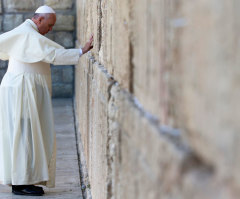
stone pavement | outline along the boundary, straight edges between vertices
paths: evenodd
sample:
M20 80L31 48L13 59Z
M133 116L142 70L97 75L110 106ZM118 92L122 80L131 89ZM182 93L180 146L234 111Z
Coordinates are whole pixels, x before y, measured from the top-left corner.
M57 138L57 145L56 180L56 187L51 189L43 187L45 191L45 195L41 197L21 196L16 196L11 193L11 187L7 186L0 185L0 199L33 199L37 198L48 199L82 199L82 194L80 186L80 182L78 161L76 145L75 133L73 112L72 103L72 99L54 99L53 102L55 122L55 127Z

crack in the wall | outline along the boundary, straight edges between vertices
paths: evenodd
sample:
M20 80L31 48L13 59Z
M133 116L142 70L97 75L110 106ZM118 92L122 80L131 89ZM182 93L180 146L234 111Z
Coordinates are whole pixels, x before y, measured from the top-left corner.
M179 152L183 154L183 158L180 166L179 167L180 176L184 177L185 175L192 174L192 171L196 171L201 174L211 177L215 170L213 166L207 164L189 145L187 141L183 139L182 132L178 129L174 128L170 126L161 125L159 120L153 115L145 110L135 96L128 91L120 87L118 83L108 72L104 67L98 63L92 55L88 58L92 60L90 60L89 64L96 64L99 69L107 78L109 82L107 90L108 94L107 104L108 108L107 115L107 129L108 129L106 142L107 142L106 148L107 168L107 198L111 198L114 197L115 189L115 183L114 178L116 174L116 170L115 166L121 164L121 148L122 138L121 129L113 125L119 125L117 121L113 118L117 109L117 107L115 111L113 107L109 107L114 105L115 100L115 96L112 95L113 87L117 88L130 102L140 114L140 117L145 118L149 124L159 132L163 139L166 138L167 142L171 145L175 147ZM93 72L90 68L89 73ZM116 147L113 151L112 147ZM118 159L114 159L117 155ZM114 111L111 113L109 112Z
M98 3L98 9L97 7L98 11L98 52L100 51L102 43L102 20L103 16L102 11L102 0L99 0Z
M75 110L77 110L76 103L73 97L73 105L74 121L75 135L76 139L77 151L78 161L79 167L80 183L83 199L92 199L90 183L88 178L88 174L85 157L82 142L81 138L81 134L82 133L78 133L79 128L79 124L77 118L77 114ZM79 136L77 135L79 134Z
M107 198L109 198L109 199L113 197L113 183L114 167L113 169L114 160L113 160L115 153L113 154L111 154L111 147L113 143L114 145L114 136L111 131L112 131L111 124L112 124L113 126L114 122L110 116L110 112L109 107L112 103L111 104L111 100L113 100L111 93L112 88L115 83L116 85L116 81L114 81L113 77L110 77L112 81L108 88L108 105L107 103L108 108L107 121L108 125L107 142L107 160L108 170L107 177L108 181L107 186ZM116 132L119 134L120 134L120 132ZM113 132L114 134L114 131Z
M130 39L129 48L129 68L130 72L129 79L130 77L129 82L129 89L132 94L134 94L134 66L133 59L134 53L133 44L131 40Z

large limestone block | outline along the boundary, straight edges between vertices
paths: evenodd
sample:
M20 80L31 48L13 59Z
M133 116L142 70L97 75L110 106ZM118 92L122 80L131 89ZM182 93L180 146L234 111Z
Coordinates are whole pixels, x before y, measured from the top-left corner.
M110 50L112 50L112 54L114 77L120 84L122 87L132 91L133 77L133 71L132 58L133 54L132 53L133 47L131 41L130 42L131 37L130 33L132 20L130 15L131 9L131 1L127 0L123 0L121 1L114 1L112 8L111 15L113 16L106 15L104 20L107 26L108 26L110 19L112 19L112 26L106 28L113 31L107 35L110 41L106 43L106 47L104 55L107 56L109 53L108 46L112 46Z
M45 4L53 8L54 9L59 10L70 9L72 8L73 0L45 0Z
M231 2L218 2L202 1L197 3L189 2L185 2L180 5L177 10L177 15L182 17L176 19L173 24L175 27L175 38L174 42L179 44L175 47L176 56L172 58L173 61L170 76L171 104L174 110L172 118L174 118L175 124L184 129L190 144L203 159L206 162L214 167L217 175L225 182L232 184L232 188L239 189L240 185L240 159L239 155L240 151L240 140L239 133L240 125L239 121L240 115L239 103L240 95L238 91L240 84L239 52L238 37L240 31L239 24L236 20L239 16L239 3L234 4Z
M163 117L161 112L164 110L165 106L160 106L163 100L164 102L165 89L162 83L164 76L163 75L164 70L163 66L164 56L162 49L164 34L164 13L166 12L164 9L164 4L166 4L161 1L149 0L131 0L131 8L132 8L130 12L131 20L129 21L131 30L130 34L131 36L131 40L129 52L131 55L129 62L130 62L132 72L131 77L133 82L131 83L133 92L140 102L149 112L157 117L161 122L166 123L165 119ZM118 66L120 71L121 66Z
M43 1L41 0L20 0L22 1L16 0L4 0L4 7L5 11L9 12L22 11L30 11L34 13L37 8L43 4Z
M67 83L69 84L65 83L53 83L52 86L52 97L55 98L68 98L73 96L73 85L70 83L71 84Z
M62 71L62 67L56 66L52 66L51 69L51 75L52 83L58 83L62 82L62 75L63 77Z
M130 94L120 89L119 85L113 85L111 89L111 97L109 103L109 139L108 137L109 161L108 165L109 167L110 188L108 191L117 198L137 198L142 199L146 198L153 199L158 198L199 199L204 198L208 199L215 198L236 198L229 195L227 188L222 186L216 179L215 173L210 166L203 163L198 158L188 147L181 134L174 134L169 131L163 130L167 128L159 126L150 118L144 112L132 98Z
M74 73L73 68L72 66L68 66L68 67L63 68L62 73L63 73L62 76L63 74L62 78L64 83L73 83L73 79L74 75L73 77Z
M72 32L59 32L55 33L55 41L66 48L70 48L74 47L73 34Z
M99 65L96 62L93 66L93 75L89 93L90 99L90 104L89 115L89 122L90 144L91 142L90 149L90 160L89 167L93 169L89 172L89 176L91 185L91 189L95 190L92 193L93 198L107 198L107 170L108 168L106 156L107 156L107 147L102 147L107 145L108 120L107 108L108 106L108 91L111 81L109 81L107 77ZM98 185L104 182L103 187Z
M76 99L77 113L79 120L78 125L79 123L79 130L81 134L81 138L84 150L84 155L85 153L87 167L89 168L90 146L89 148L90 144L89 127L90 115L89 116L90 96L90 91L91 73L90 66L92 66L91 61L85 57L82 57L79 62L79 63L75 68L75 93ZM82 100L77 100L77 99L81 99Z
M73 15L69 15L57 14L57 19L55 24L53 30L58 31L73 31L75 27L74 25L75 17Z
M4 31L8 31L11 30L19 25L23 22L23 16L20 14L6 14L4 17L3 25L3 29Z

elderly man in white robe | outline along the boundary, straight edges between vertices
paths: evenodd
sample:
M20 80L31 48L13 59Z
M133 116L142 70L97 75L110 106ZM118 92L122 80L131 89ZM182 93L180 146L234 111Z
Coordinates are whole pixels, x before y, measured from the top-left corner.
M41 6L36 11L32 19L28 19L19 26L10 31L0 35L0 59L9 61L8 69L2 80L0 87L0 183L12 186L12 193L19 195L27 195L40 196L44 194L43 188L35 185L43 185L50 188L55 186L56 152L56 137L55 133L51 100L51 83L50 64L64 65L69 64L73 65L78 63L79 57L83 54L87 52L92 48L93 35L82 49L65 49L60 45L50 40L43 35L51 31L56 21L56 15L53 9L47 6Z

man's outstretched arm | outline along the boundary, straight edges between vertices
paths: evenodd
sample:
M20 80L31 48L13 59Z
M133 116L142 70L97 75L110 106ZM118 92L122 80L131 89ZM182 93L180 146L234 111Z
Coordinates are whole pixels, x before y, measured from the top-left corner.
M89 40L82 49L56 49L55 53L55 57L52 63L52 64L57 65L76 65L78 63L79 59L82 55L86 53L93 48L93 44L92 46L93 40L93 35L92 35Z

